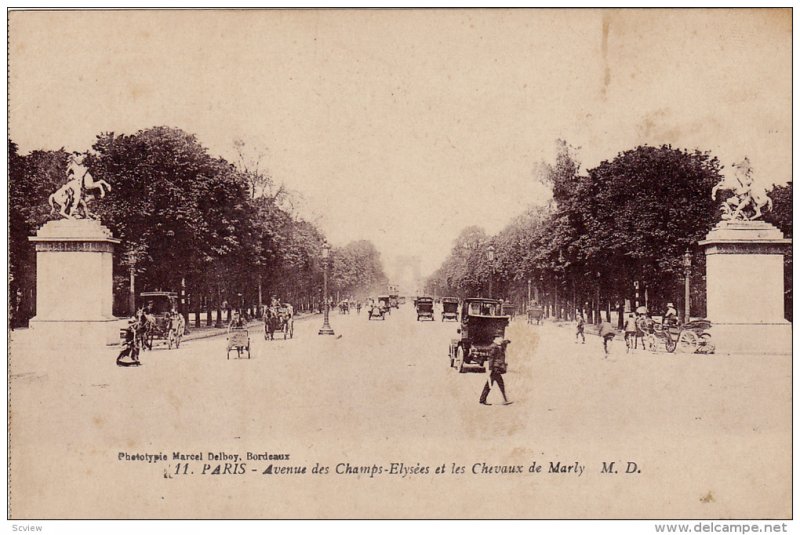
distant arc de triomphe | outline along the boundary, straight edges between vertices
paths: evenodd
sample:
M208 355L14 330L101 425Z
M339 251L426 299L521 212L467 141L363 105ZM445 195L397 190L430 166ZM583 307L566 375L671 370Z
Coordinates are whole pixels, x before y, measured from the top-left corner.
M421 259L419 256L407 255L399 255L395 257L395 266L394 275L397 279L397 283L401 283L405 280L404 276L410 268L415 286L421 284ZM418 288L407 288L407 290L415 290Z

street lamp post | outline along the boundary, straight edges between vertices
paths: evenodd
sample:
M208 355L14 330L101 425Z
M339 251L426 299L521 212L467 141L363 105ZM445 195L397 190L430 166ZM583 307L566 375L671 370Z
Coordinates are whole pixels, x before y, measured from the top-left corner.
M692 260L690 251L687 249L684 254L683 261L685 283L684 292L684 322L690 321L690 283Z
M494 271L494 255L495 249L491 244L488 248L488 261L489 259L491 270L490 268L489 289L489 298L492 298L492 290Z
M334 335L334 332L329 323L329 304L327 296L327 280L330 246L326 241L322 246L323 272L323 286L324 322L322 327L317 334L321 335Z
M529 306L530 305L531 297L531 281L530 277L527 281L528 285L527 300L527 305L525 306Z

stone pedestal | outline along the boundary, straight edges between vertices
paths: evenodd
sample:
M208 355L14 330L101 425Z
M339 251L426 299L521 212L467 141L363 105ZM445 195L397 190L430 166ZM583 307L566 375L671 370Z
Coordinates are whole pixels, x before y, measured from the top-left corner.
M784 319L784 252L791 244L776 227L762 221L722 221L699 244L706 249L707 317L712 323L713 340L718 353L792 353L791 324Z
M120 240L113 238L110 231L97 221L90 219L74 220L65 219L49 222L42 226L34 237L29 238L36 246L36 316L30 320L30 327L44 345L70 347L77 345L84 346L96 346L117 342L119 338L119 322L112 314L113 284L112 276L113 264L113 248Z

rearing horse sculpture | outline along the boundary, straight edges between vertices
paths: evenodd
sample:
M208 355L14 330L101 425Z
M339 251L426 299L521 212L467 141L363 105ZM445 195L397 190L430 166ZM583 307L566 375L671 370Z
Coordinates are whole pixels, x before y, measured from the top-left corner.
M734 179L724 177L712 190L711 195L714 200L719 190L730 190L735 194L723 202L720 208L723 212L722 218L729 220L755 220L762 216L762 208L767 207L770 211L772 207L772 201L763 188L754 188L752 182L752 168L747 157L740 163L733 164L732 167L736 170ZM749 214L745 210L752 204L753 213Z
M74 219L78 218L78 208L83 207L84 218L89 218L90 214L84 195L90 191L99 189L101 199L105 196L106 190L111 191L111 185L103 180L94 180L87 168L83 166L83 159L76 155L69 157L66 175L69 180L55 192L49 196L48 201L54 213L59 205L58 213L64 217Z

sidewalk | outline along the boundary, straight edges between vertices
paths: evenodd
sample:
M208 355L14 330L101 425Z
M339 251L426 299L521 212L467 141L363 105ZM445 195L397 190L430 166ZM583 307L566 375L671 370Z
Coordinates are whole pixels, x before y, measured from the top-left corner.
M196 328L191 324L187 324L187 329L189 333L184 335L183 340L184 342L194 340L209 338L228 334L227 333L227 325L223 324L223 327L203 326ZM299 313L294 316L295 321L300 321L319 314L317 313ZM260 320L252 320L247 325L247 330L263 326L263 322Z
M211 327L203 325L199 328L195 328L192 323L187 325L188 334L185 334L182 341L189 341L214 337L227 334L227 324L219 328L211 326ZM30 332L28 327L19 327L10 332L16 333L15 337L28 337ZM295 321L302 321L311 317L321 315L318 313L298 313L295 317ZM261 320L255 320L248 323L248 330L264 325ZM119 327L124 329L127 325L127 320L120 318ZM107 347L112 347L120 344L116 341L107 345Z
M543 324L546 322L560 328L565 327L570 328L574 330L576 327L576 322L572 320L558 320L549 318L542 320ZM586 323L584 327L584 333L587 335L599 336L599 325ZM624 330L614 327L615 335L618 336L624 337Z

